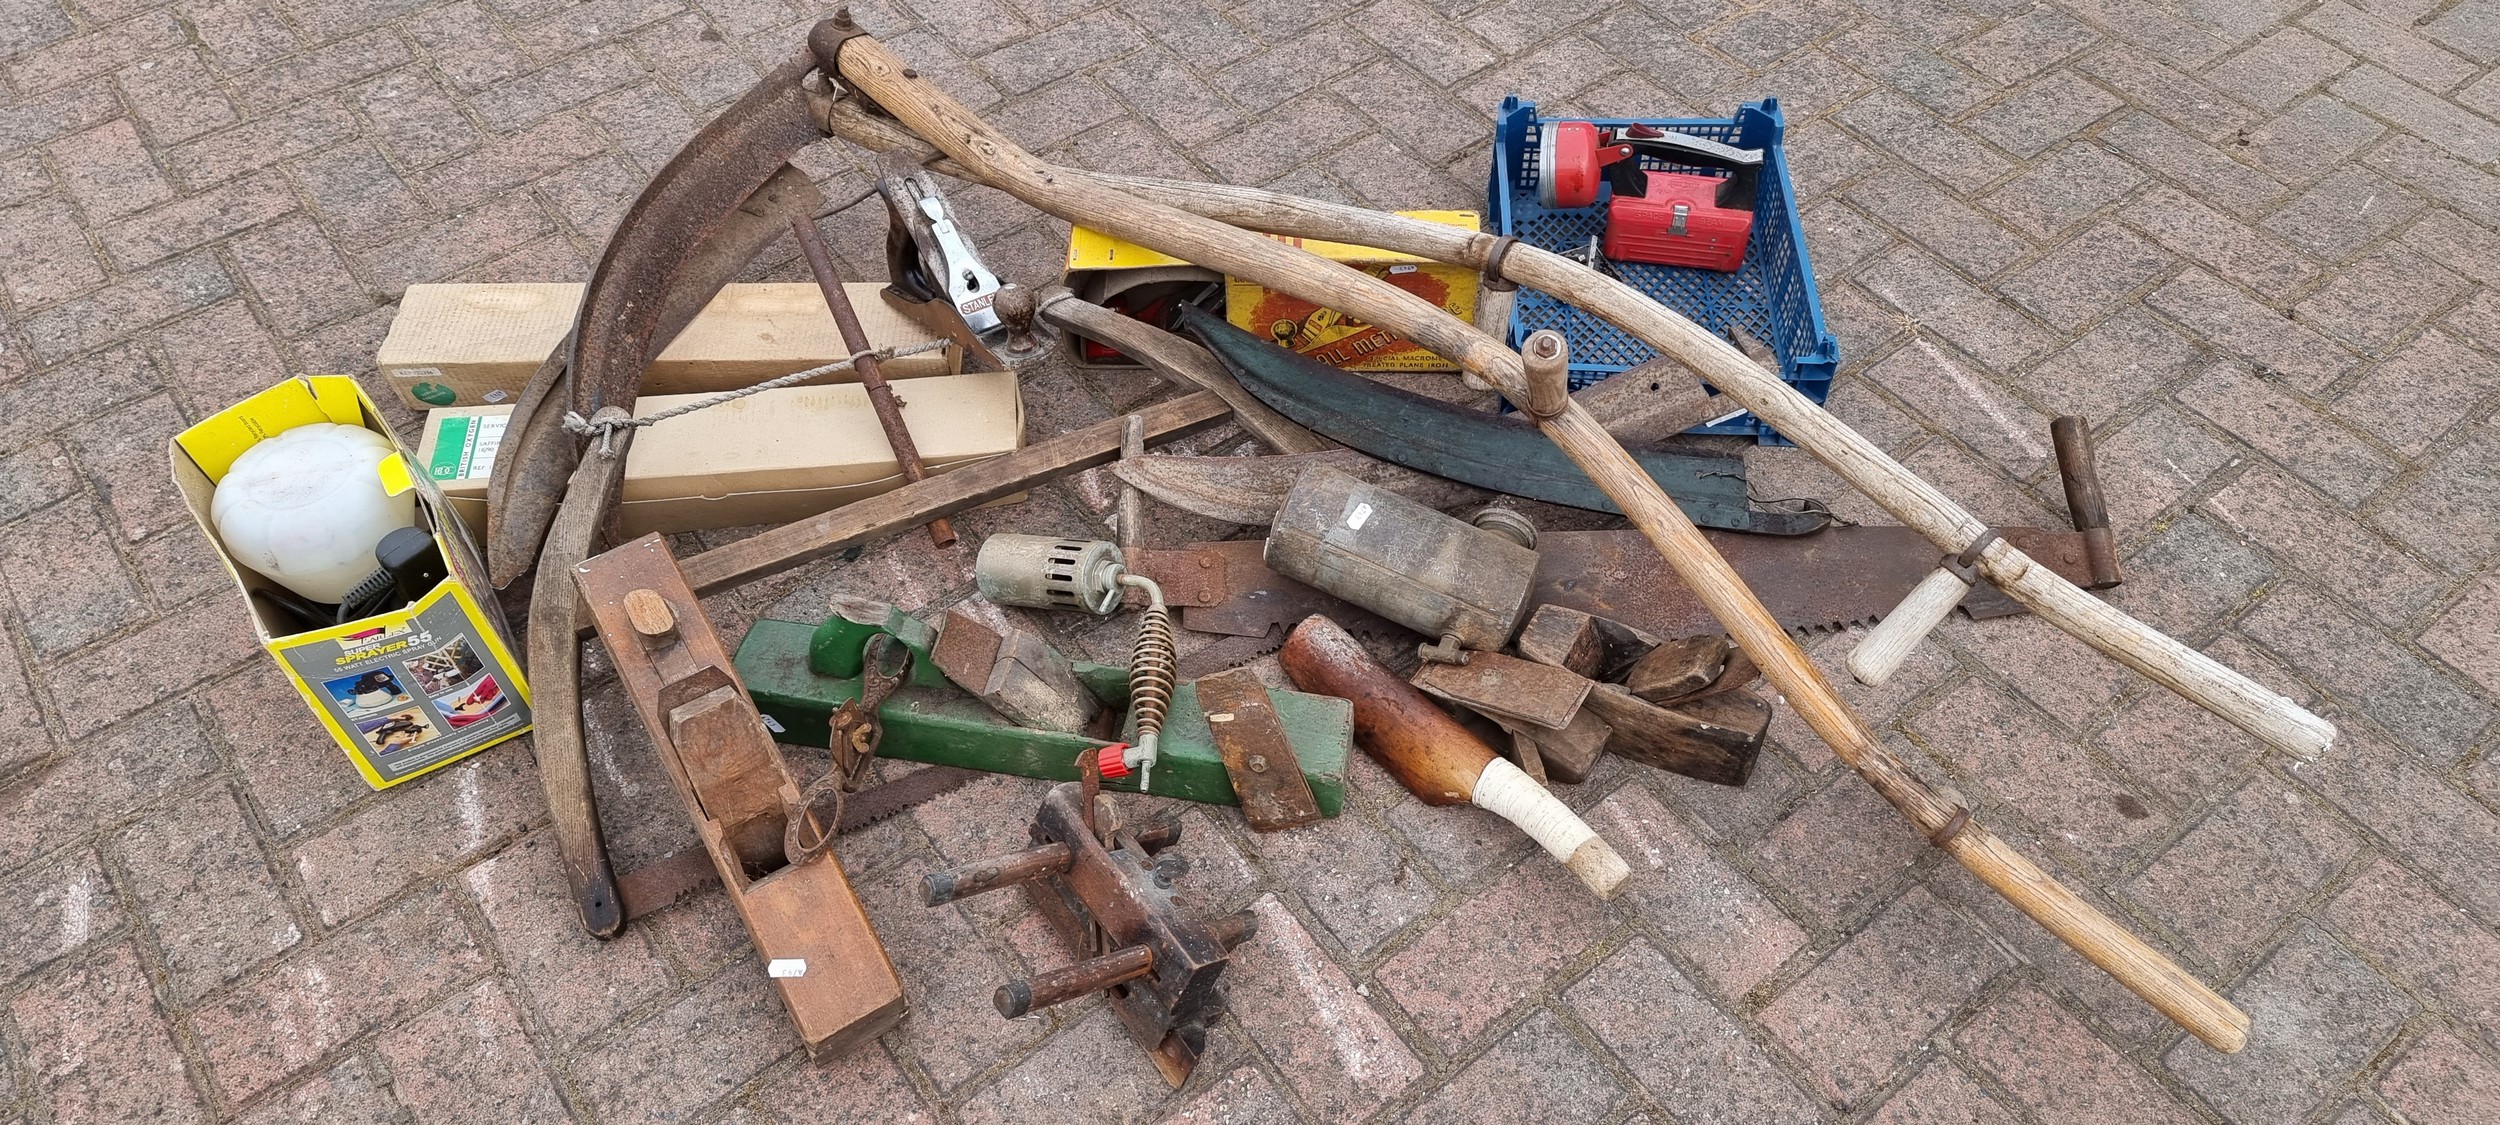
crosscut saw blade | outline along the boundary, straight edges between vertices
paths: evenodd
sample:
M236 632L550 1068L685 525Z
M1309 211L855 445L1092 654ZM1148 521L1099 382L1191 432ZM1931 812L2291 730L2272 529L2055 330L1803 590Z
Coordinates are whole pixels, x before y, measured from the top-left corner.
M1180 320L1249 391L1276 411L1326 437L1392 463L1504 493L1583 509L1620 514L1618 508L1561 449L1529 423L1471 410L1356 376L1262 341L1222 319L1194 308L1183 308ZM1828 513L1752 509L1742 457L1652 449L1626 450L1697 525L1785 536L1810 532L1828 523Z
M1904 527L1850 525L1794 537L1767 537L1705 528L1705 534L1784 629L1830 631L1879 621L1939 562L1939 551L1918 532ZM1260 646L1312 613L1327 614L1351 629L1396 630L1394 623L1266 568L1261 539L1141 549L1130 562L1131 570L1156 581L1179 612L1183 629L1228 637L1205 649L1199 668L1223 659L1252 660L1273 648ZM1668 638L1724 631L1644 536L1634 530L1544 532L1538 538L1539 571L1529 604L1574 608ZM2033 528L2000 529L2007 541L2068 580L2089 581L2084 539L2080 533ZM1967 594L1960 607L1975 620L2024 613L2021 605L1985 581Z

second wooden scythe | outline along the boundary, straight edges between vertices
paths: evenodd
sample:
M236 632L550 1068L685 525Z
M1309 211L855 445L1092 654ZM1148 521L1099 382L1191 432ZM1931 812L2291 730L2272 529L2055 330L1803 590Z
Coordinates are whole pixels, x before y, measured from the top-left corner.
M1915 777L1868 729L1702 535L1586 410L1567 401L1539 425L1616 501L1835 753L1938 845L2023 911L2179 1025L2221 1051L2243 1047L2249 1024L2244 1013L2032 863L1952 801ZM1390 329L1473 372L1517 403L1529 400L1529 384L1521 356L1466 323L1378 279L1266 238L1067 173L1025 152L853 24L840 17L816 26L809 39L821 66L951 159L968 175L1055 216L1334 307Z

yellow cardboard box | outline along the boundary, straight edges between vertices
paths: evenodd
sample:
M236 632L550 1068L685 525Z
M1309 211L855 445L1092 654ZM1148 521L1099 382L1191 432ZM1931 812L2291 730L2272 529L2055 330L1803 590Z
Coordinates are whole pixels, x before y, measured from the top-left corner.
M1237 327L1343 369L1359 371L1454 371L1453 363L1383 329L1244 279L1225 279L1227 319ZM1472 323L1480 278L1474 271L1402 253L1326 241L1268 236L1380 278ZM1167 270L1190 263L1081 226L1072 230L1067 261L1070 288L1087 297L1118 287L1115 275L1126 271ZM1480 216L1474 211L1408 211L1403 216L1473 231L1479 229ZM1072 335L1070 347L1082 349L1081 341Z
M899 487L904 481L863 387L855 383L777 388L668 419L639 432L629 449L616 514L624 537L794 521ZM1024 427L1017 375L1011 371L925 377L896 385L905 424L930 472L940 473L1021 448ZM510 406L439 409L430 413L416 460L474 534L483 534L486 492ZM636 401L636 414L649 416L707 396L644 395Z
M180 432L168 443L172 475L189 509L245 597L257 636L370 786L384 789L449 764L531 729L528 687L505 638L509 633L472 545L439 491L409 466L398 442L376 469L392 495L415 489L418 515L442 552L450 576L408 607L335 626L301 629L249 595L276 584L232 560L218 539L209 514L215 487L245 450L269 436L302 425L324 422L357 425L392 438L370 398L347 376L313 376L286 381Z

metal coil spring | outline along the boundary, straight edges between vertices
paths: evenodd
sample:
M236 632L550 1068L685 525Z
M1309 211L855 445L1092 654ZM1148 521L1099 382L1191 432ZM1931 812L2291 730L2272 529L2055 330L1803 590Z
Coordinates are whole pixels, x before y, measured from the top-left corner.
M1176 686L1177 655L1170 611L1157 596L1142 612L1129 672L1130 704L1135 714L1138 742L1149 746L1160 731Z

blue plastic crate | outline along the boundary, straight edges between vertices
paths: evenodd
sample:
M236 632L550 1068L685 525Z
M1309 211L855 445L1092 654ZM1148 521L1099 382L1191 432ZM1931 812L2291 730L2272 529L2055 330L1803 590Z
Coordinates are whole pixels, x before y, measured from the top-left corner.
M1619 278L1719 335L1738 324L1774 349L1785 381L1818 404L1826 400L1839 358L1838 342L1825 325L1798 218L1782 143L1784 122L1774 98L1742 105L1733 119L1591 119L1600 127L1648 124L1766 153L1750 243L1741 269L1730 273L1630 262L1611 263ZM1547 210L1537 202L1540 125L1534 105L1507 96L1498 112L1487 203L1499 232L1556 252L1579 250L1604 229L1605 199L1588 208ZM1583 386L1652 358L1655 351L1595 316L1525 287L1519 293L1509 331L1513 346L1534 330L1552 328L1570 340L1572 386ZM1749 413L1693 432L1757 436L1762 444L1790 444ZM1711 172L1639 156L1643 168L1707 173Z

